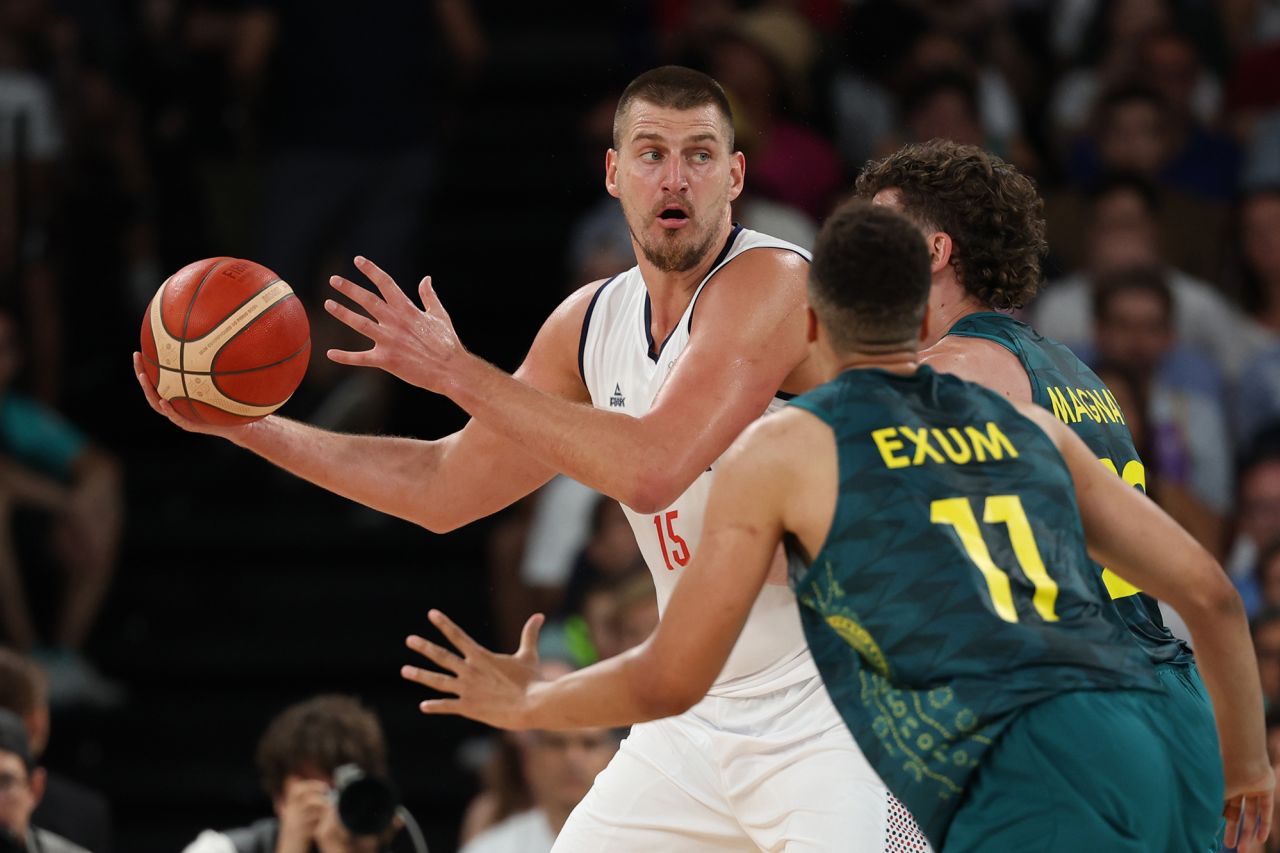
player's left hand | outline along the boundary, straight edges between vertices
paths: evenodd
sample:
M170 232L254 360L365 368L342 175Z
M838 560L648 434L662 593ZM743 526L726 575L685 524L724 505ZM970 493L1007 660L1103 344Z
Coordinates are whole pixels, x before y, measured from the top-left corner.
M416 635L406 638L406 645L446 671L438 672L411 666L402 666L401 677L443 693L454 694L457 698L424 700L418 708L425 714L453 714L465 716L496 727L512 729L527 728L522 719L528 687L540 679L538 670L537 640L544 618L542 614L532 614L523 627L518 650L512 655L497 654L481 646L439 610L431 610L428 618L453 645L462 656Z
M1256 780L1256 784L1248 786L1247 791L1228 790L1223 814L1226 819L1224 842L1226 847L1236 848L1240 851L1261 850L1270 832L1275 802L1275 772L1269 767L1265 778Z
M361 314L332 299L325 301L324 307L334 318L372 341L372 349L358 352L330 349L326 354L334 363L379 368L410 384L438 393L445 393L448 379L460 356L467 355L446 312L432 288L430 276L424 277L418 286L424 309L420 310L389 275L370 260L357 255L355 265L377 288L377 294L340 276L332 276L329 283L368 314Z

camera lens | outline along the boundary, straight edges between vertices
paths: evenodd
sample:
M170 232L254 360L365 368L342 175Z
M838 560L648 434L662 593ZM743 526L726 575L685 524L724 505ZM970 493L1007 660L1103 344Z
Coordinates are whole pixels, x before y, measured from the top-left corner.
M380 835L391 825L398 803L397 793L388 781L367 775L355 765L343 765L334 773L338 815L344 827L354 835Z

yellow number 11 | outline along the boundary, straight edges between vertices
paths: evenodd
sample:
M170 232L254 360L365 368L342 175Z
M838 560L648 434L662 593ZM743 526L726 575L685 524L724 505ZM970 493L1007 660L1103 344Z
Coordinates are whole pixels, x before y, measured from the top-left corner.
M985 498L983 520L986 524L1006 524L1015 556L1023 572L1035 587L1033 602L1035 609L1045 621L1058 621L1054 608L1059 586L1048 574L1035 541L1033 533L1019 497L1015 495L996 495ZM959 497L932 501L931 506L931 523L953 526L969 557L986 579L996 613L1007 622L1019 622L1012 595L1008 573L994 564L968 498Z

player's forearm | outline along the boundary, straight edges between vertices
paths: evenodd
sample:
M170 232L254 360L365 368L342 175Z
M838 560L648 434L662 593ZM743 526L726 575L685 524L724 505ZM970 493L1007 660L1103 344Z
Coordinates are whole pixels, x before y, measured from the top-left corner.
M691 707L705 691L701 689L684 689L670 670L652 659L649 642L624 653L550 682L537 683L530 688L522 718L523 728L566 729L593 727L618 727L679 714Z
M534 458L639 512L657 512L672 503L705 468L706 462L690 458L691 441L678 442L673 434L656 434L644 421L627 415L600 410L588 404L570 402L535 389L476 357L468 355L466 366L458 370L448 396L479 422L525 448Z
M1224 576L1220 582L1184 601L1173 603L1189 628L1202 677L1213 701L1223 760L1228 774L1251 778L1266 771L1267 765L1263 699L1244 608L1238 595Z
M396 437L334 433L276 415L253 423L235 433L230 440L277 466L324 489L377 510L435 530L454 526L447 503L433 498L429 491L440 454L439 443Z

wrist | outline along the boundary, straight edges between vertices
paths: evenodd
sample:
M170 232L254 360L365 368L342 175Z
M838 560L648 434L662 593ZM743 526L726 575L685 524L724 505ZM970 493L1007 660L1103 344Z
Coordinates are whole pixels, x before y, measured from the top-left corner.
M483 397L482 387L489 365L484 360L462 348L451 362L445 380L444 395L469 412L475 401Z

